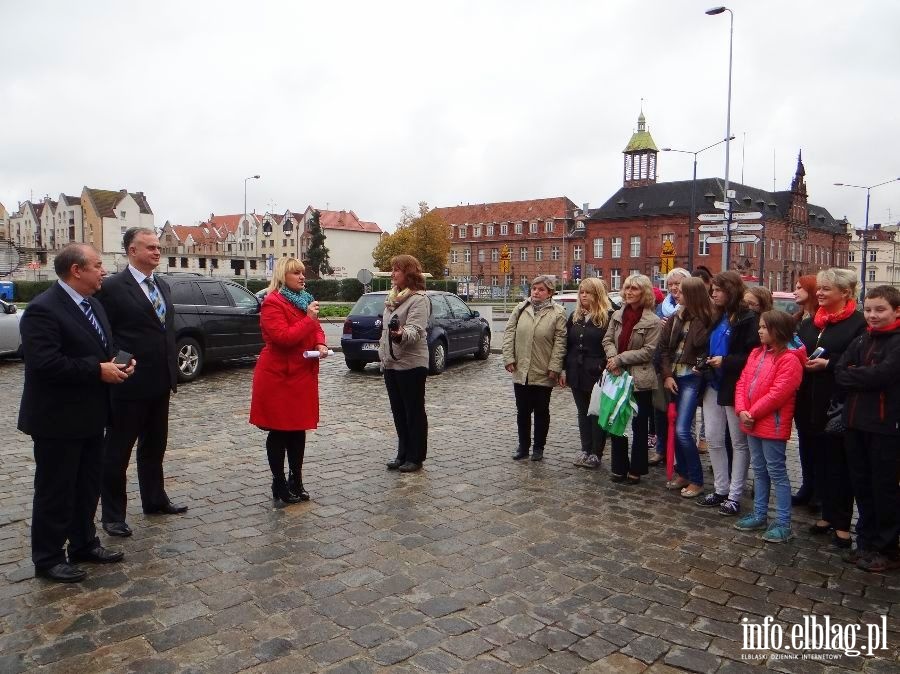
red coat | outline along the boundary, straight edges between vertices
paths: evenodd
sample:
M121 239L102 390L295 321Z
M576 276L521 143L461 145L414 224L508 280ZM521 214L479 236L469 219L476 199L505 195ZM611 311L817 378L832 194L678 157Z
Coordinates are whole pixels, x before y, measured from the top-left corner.
M758 347L752 351L737 383L735 394L735 410L738 415L743 411L748 411L755 421L753 428L749 431L742 427L748 435L764 439L786 440L790 438L795 405L795 397L803 378L803 363L806 358L805 348L801 344L799 348L789 348L775 356L766 346Z
M316 429L319 418L318 376L319 360L303 358L303 351L316 349L318 344L327 344L319 321L309 317L276 291L266 296L261 308L260 323L264 345L254 371L250 412L250 423L266 430L281 430L290 431Z

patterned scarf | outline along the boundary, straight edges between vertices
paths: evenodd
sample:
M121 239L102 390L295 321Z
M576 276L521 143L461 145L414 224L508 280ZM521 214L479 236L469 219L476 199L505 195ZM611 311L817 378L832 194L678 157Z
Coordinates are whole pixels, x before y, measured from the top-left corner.
M304 290L297 292L291 290L285 286L282 286L279 291L289 302L305 313L309 305L309 304L315 300L311 294Z
M406 288L399 292L396 287L392 287L385 300L385 306L392 311L394 311L407 299L411 296L412 292L410 288Z
M828 313L823 306L818 308L813 320L815 326L821 330L829 324L836 324L850 317L856 311L857 305L856 300L849 299L842 310L834 313Z
M533 310L535 314L539 312L552 304L552 297L542 301L536 301L533 299L529 298L530 303L532 304Z

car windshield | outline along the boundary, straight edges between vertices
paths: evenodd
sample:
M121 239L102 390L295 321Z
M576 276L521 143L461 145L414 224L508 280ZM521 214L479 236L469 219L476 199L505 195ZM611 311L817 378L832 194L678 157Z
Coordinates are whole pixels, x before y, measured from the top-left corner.
M372 293L361 296L351 310L349 315L381 316L384 310L384 306L385 294L381 293L376 294Z

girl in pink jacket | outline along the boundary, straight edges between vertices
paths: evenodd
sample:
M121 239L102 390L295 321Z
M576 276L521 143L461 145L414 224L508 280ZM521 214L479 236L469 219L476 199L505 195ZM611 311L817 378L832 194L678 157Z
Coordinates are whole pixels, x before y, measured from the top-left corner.
M734 526L740 531L766 530L762 537L765 541L775 543L785 542L794 537L791 527L791 487L786 468L786 442L791 434L796 392L802 382L805 347L793 339L796 322L790 314L775 310L762 313L758 331L762 345L752 352L737 383L735 398L735 408L748 439L755 482L754 497L754 511L738 520ZM776 518L769 526L767 517L770 488L775 492Z

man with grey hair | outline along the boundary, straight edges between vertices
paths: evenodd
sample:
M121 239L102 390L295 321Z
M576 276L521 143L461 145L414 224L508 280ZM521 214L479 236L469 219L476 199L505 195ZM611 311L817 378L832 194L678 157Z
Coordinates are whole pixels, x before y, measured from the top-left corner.
M126 474L133 447L137 441L137 472L143 511L147 514L182 514L187 507L172 504L164 488L163 460L167 443L169 400L177 385L176 350L174 332L174 309L168 286L154 271L159 264L161 251L157 234L150 228L130 228L124 233L123 244L129 263L126 269L110 277L98 297L107 311L116 345L136 355L137 365L133 378L114 392L112 401L113 423L107 435L102 486L102 521L104 530L110 535L130 536L132 532L126 521Z
M109 386L123 384L133 372L133 362L119 365L112 361L113 334L104 309L92 296L100 289L104 272L99 254L90 245L70 243L56 255L54 267L60 280L30 302L20 324L25 364L25 376L17 429L33 437L36 468L31 532L32 556L36 576L70 584L84 579L87 573L75 563L112 563L122 561L123 553L106 549L99 543L94 522L100 491L104 432L110 413Z

